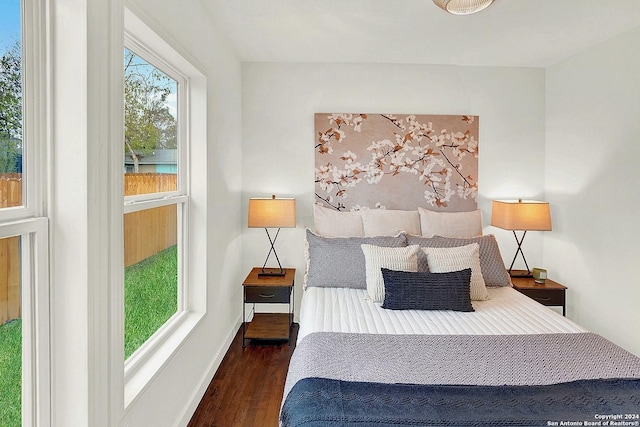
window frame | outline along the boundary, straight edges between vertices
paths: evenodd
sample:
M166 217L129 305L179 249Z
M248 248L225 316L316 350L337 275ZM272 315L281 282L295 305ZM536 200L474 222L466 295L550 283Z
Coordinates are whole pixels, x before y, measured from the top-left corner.
M207 277L206 242L206 225L207 175L206 148L207 138L206 77L194 63L193 59L188 59L139 18L129 9L125 7L124 20L124 48L129 49L178 82L178 185L176 191L145 194L125 197L121 210L122 214L159 206L176 205L178 216L178 310L156 333L125 361L120 362L124 369L124 407L125 411L180 347L206 314ZM112 321L115 326L124 319L123 291L114 305L119 311ZM121 327L116 344L124 346L124 331ZM124 264L122 282L118 284L124 291ZM191 157L191 152L198 152L198 158ZM120 186L124 181L124 174L121 174ZM120 249L124 251L123 240ZM198 256L189 256L197 252Z
M47 2L36 2L20 0L21 19L22 75L22 133L22 170L23 190L21 206L0 209L0 239L21 236L21 277L20 284L22 331L22 425L47 426L51 425L51 373L50 318L49 247L49 227L46 215L47 192L49 169L48 154L51 144L50 120L51 116L49 74L49 58L50 46Z
M46 56L42 30L38 27L43 24L43 5L35 4L25 0L20 0L21 19L22 91L23 109L22 160L22 205L12 207L0 208L0 222L6 222L34 216L37 212L37 202L40 198L37 190L38 186L40 168L36 167L38 164L35 157L30 151L37 152L29 141L34 141L33 135L44 136L40 124L43 111L36 100L31 103L27 101L32 96L39 97L35 99L46 99L43 85L37 78L44 78L43 67Z
M178 165L176 190L125 196L123 204L123 215L130 213L165 206L176 206L177 214L178 277L177 282L177 311L163 325L125 361L125 383L149 358L151 353L159 347L166 338L170 334L179 326L182 313L188 310L184 305L185 300L184 296L188 294L186 275L184 264L186 253L185 249L188 245L188 234L183 232L187 225L189 193L186 183L189 172L187 168L182 166L188 156L188 138L183 130L187 127L184 121L188 121L189 113L183 100L184 94L189 91L188 79L158 53L153 50L125 29L124 47L177 82L177 117L176 121Z
M130 205L140 201L153 200L165 197L171 197L188 194L189 173L186 169L188 164L189 151L188 136L188 116L189 112L188 105L189 78L168 60L156 52L131 32L127 31L125 23L124 48L128 49L151 65L164 73L177 82L177 117L176 121L178 158L177 163L177 183L176 190L167 192L159 192L136 195L125 196L125 205Z
M163 197L158 199L148 200L144 200L133 203L125 204L124 209L124 214L136 212L166 206L175 206L177 211L177 244L178 250L177 255L178 259L177 296L177 308L175 313L158 329L153 333L151 337L136 350L129 358L125 360L125 381L136 369L142 363L149 358L147 353L152 352L160 345L165 335L170 334L179 326L181 317L189 310L188 303L188 284L187 271L184 267L185 253L184 249L187 244L187 233L184 233L183 228L187 221L187 209L188 195L178 195L170 197Z
M48 241L48 218L39 217L18 220L11 222L0 222L0 240L17 236L21 236L21 277L20 282L22 333L22 425L45 426L50 425L50 368L49 364L50 354L49 331Z

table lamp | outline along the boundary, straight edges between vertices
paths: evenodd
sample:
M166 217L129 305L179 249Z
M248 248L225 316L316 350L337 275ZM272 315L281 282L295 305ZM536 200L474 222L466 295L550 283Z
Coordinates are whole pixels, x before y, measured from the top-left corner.
M509 274L513 277L533 277L528 265L522 249L522 243L526 235L527 231L548 231L552 230L549 204L547 202L535 201L524 201L521 199L512 201L493 200L491 225L508 230L512 230L517 243L517 249L512 262L509 268ZM522 256L527 270L525 271L512 270L515 261L519 252ZM520 240L516 233L517 230L524 231Z
M281 265L275 249L275 244L281 228L294 228L296 225L296 208L295 199L291 198L283 198L277 199L274 194L271 198L253 198L249 199L248 212L248 228L264 228L268 237L271 247L260 272L258 276L285 276L285 271ZM278 263L278 268L265 268L270 256L272 251ZM277 232L273 238L269 232L268 228L277 228Z

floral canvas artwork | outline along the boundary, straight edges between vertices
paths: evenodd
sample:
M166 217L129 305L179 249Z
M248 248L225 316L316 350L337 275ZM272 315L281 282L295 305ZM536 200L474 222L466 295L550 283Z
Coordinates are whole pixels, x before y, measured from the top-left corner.
M430 210L456 212L469 211L477 209L478 142L479 116L459 115L423 115L332 113L315 113L315 181L316 203L342 211L377 208L388 209L415 210L419 206Z

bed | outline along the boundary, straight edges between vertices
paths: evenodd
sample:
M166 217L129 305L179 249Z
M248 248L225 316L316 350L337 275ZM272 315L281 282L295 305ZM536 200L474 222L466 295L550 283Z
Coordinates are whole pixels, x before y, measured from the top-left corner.
M326 237L307 230L307 265L298 339L288 372L280 417L280 426L411 426L640 425L640 358L512 289L493 236L481 236L477 230L465 230L456 237L424 236L389 231L385 236ZM482 276L483 288L477 288L478 275Z

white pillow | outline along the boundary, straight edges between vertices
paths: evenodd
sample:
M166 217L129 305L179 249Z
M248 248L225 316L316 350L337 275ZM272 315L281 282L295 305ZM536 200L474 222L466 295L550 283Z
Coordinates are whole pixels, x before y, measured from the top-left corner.
M361 247L365 257L367 290L369 299L375 302L384 302L384 281L381 270L383 268L400 271L417 272L417 254L420 249L419 245L415 245L395 248L389 247L381 247L362 243Z
M427 256L427 260L430 272L441 273L456 271L471 268L471 275L470 294L471 300L481 301L489 299L488 291L481 272L478 243L468 244L470 245L448 248L439 248L423 247L422 250Z
M470 238L482 236L482 219L481 210L465 212L435 212L419 207L418 209L420 220L421 231L423 237L429 237L438 236L458 238Z
M314 204L314 224L316 234L325 237L365 237L361 211L344 212Z
M362 211L362 218L364 229L364 234L366 237L387 236L395 235L399 232L403 231L407 233L420 235L420 217L417 211L390 210L382 209L369 209Z

